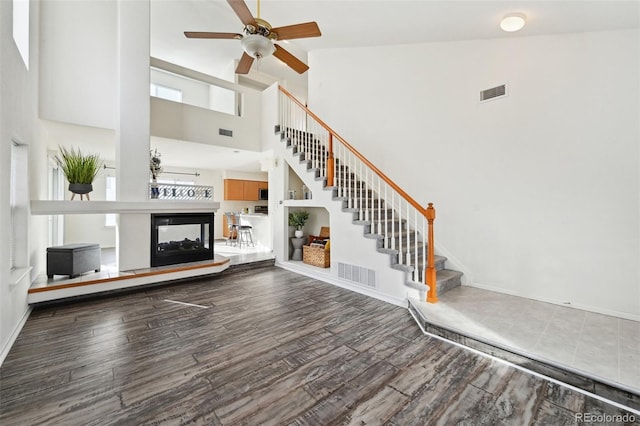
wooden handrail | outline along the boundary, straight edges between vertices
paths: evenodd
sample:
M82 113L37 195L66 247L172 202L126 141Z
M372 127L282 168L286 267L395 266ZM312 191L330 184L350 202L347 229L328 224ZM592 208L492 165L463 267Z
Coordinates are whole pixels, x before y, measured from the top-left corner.
M299 101L289 92L279 85L279 90L289 97L290 99L300 107L319 124L332 135L338 139L343 145L372 170L402 197L426 217L427 208L422 207L422 206L375 166L339 135L304 105Z

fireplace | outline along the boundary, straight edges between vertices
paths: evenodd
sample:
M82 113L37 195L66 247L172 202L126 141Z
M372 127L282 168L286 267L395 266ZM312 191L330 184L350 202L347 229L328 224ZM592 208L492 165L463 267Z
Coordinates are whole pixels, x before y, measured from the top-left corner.
M151 267L162 266L213 259L214 254L213 250L214 240L213 236L214 220L214 213L184 213L180 214L151 214Z

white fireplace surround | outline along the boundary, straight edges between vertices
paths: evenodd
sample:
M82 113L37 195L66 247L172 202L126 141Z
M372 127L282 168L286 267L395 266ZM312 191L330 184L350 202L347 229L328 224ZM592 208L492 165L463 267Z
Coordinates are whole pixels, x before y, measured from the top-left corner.
M120 219L127 217L126 221L119 220L118 231L117 249L120 270L130 270L150 267L150 258L149 249L151 241L149 233L150 215L160 213L209 213L218 211L221 203L213 201L181 201L159 200L135 201L80 201L58 200L31 200L31 215L81 214L99 214L114 213L123 215Z

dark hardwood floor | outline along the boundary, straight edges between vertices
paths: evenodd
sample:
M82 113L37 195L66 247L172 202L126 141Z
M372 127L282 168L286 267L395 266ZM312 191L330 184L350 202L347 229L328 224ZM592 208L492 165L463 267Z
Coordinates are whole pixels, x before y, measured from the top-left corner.
M575 413L616 415L626 413L618 408L437 339L423 336L407 310L274 267L267 267L104 298L35 309L0 370L0 425L33 425L248 424L300 425L365 424L424 425L429 424L546 425L575 424Z

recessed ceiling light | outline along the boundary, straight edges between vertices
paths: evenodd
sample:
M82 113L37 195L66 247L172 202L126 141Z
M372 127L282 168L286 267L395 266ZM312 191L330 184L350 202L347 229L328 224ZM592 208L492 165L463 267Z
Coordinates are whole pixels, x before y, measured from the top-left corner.
M523 14L516 13L510 14L505 16L502 20L500 24L501 29L507 32L513 32L518 31L524 27L525 23L526 16Z

